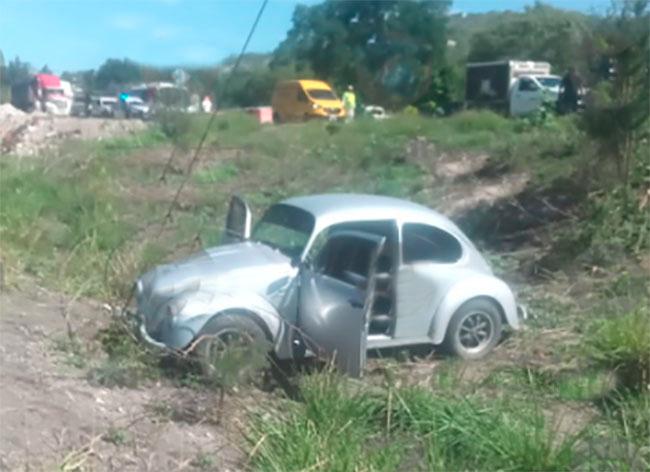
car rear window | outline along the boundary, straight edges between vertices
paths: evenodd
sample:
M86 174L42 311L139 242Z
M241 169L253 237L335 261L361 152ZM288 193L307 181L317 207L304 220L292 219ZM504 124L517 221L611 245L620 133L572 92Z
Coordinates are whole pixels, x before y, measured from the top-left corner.
M458 261L462 255L462 247L456 238L447 232L435 227L425 224L407 223L403 225L403 262L407 264L424 261L428 262L445 263L452 263Z

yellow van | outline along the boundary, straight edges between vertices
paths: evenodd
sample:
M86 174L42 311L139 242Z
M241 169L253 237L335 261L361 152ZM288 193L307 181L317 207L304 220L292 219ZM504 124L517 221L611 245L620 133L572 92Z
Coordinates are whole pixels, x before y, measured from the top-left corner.
M314 118L336 119L343 118L345 114L342 102L326 82L314 80L280 81L276 86L272 98L272 105L275 122L298 120L306 120Z

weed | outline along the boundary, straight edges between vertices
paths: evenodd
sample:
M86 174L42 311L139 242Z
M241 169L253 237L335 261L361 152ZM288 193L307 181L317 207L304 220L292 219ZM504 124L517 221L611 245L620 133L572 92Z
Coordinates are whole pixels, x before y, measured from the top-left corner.
M191 462L191 465L201 470L215 470L216 464L215 458L211 454L201 452L201 453L197 454L196 458Z
M98 332L97 338L108 357L99 365L91 369L87 376L89 381L106 387L122 387L135 388L143 383L160 377L162 372L158 363L159 359L144 348L136 339L129 325L123 319L114 319L109 325Z
M642 305L627 313L599 320L594 322L586 336L586 351L596 362L606 367L616 369L621 386L636 391L650 391L650 307Z
M105 441L113 444L116 446L121 446L126 444L129 439L128 433L123 429L115 427L111 427L102 437Z
M578 373L574 372L566 373L553 380L553 388L556 395L561 399L567 401L592 401L603 397L613 388L611 372L594 370Z
M223 163L199 172L194 175L197 182L205 184L208 183L224 183L237 177L239 173L238 167L232 163Z
M488 405L472 399L458 400L435 396L421 389L407 389L400 392L400 400L397 404L394 414L395 427L405 431L416 431L424 441L428 468L438 470L474 470L478 469L503 470L566 470L576 463L575 445L578 436L559 437L557 432L549 428L541 412L524 404L510 404L506 402L492 402Z
M80 369L87 367L88 363L88 353L86 348L77 337L71 338L67 336L65 337L61 337L54 340L54 347L56 350L65 354L64 363L73 367Z
M302 386L305 404L293 406L289 412L281 417L259 414L253 418L253 430L249 439L255 446L253 464L263 470L301 470L308 467L336 470L387 470L406 460L413 463L412 469L441 470L565 470L575 465L578 457L574 447L579 436L567 435L560 437L559 433L549 428L539 410L524 404L513 404L501 401L485 403L470 397L460 400L438 395L419 388L389 389L386 395L349 391L341 379L330 374L319 374L307 378ZM381 448L373 447L379 440Z
M255 452L252 456L253 467L259 470L304 470L310 468L316 470L395 470L400 463L406 445L398 441L384 441L384 433L377 423L381 417L381 401L363 393L350 393L342 379L330 372L303 378L302 389L304 404L287 404L285 414L278 416L277 412L260 412L252 418L252 426L248 438Z

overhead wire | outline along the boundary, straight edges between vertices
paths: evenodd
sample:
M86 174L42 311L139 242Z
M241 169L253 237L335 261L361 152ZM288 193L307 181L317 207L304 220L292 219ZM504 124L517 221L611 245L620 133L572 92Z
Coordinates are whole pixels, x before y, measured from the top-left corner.
M185 176L178 188L162 221L157 237L161 236L165 228L166 224L170 221L181 194L191 175L195 165L198 160L208 135L217 115L216 107L211 113L207 123L195 150L192 158L186 169ZM219 97L223 97L224 93L228 88L241 64L252 38L257 28L268 3L268 0L263 0L235 62L221 89L217 91ZM127 308L132 301L135 289L135 285L133 285L128 296L125 299L120 313L124 314ZM117 247L109 253L105 270L105 279L108 280L108 265L117 249Z

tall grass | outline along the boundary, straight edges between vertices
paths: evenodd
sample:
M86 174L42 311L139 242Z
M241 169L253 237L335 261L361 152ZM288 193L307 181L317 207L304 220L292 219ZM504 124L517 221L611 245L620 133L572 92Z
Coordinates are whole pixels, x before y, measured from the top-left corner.
M595 321L587 335L586 344L588 354L597 362L618 372L621 386L635 391L650 392L650 307L646 305L641 305L630 311L620 316L615 316Z
M404 451L404 443L387 440L381 428L377 428L377 423L381 416L382 403L379 399L360 393L351 393L337 375L329 373L305 378L302 383L304 403L288 405L283 415L276 411L260 412L253 417L251 430L248 438L255 450L252 456L253 465L256 470L275 471L319 470L335 471L362 470L389 471L398 470Z
M550 427L541 412L532 406L485 401L475 398L455 399L418 388L391 389L383 394L348 390L341 378L329 373L308 377L303 384L304 403L291 405L286 414L257 414L253 419L249 440L254 449L252 459L254 467L261 470L544 470L554 471L571 469L579 458L575 446L579 436L561 434Z

